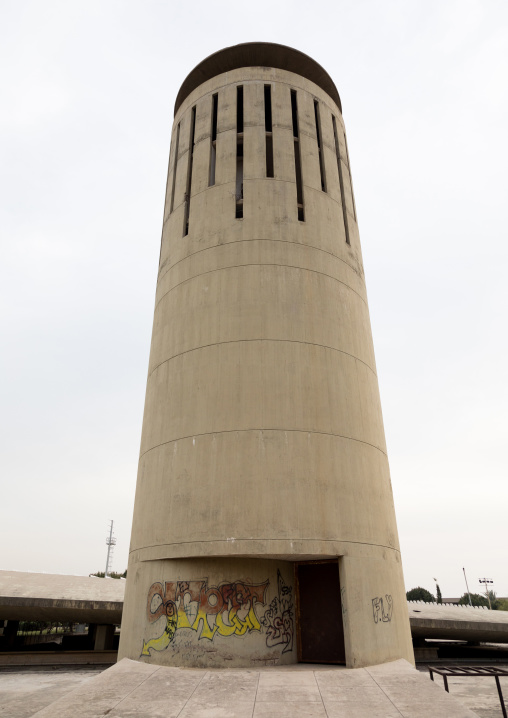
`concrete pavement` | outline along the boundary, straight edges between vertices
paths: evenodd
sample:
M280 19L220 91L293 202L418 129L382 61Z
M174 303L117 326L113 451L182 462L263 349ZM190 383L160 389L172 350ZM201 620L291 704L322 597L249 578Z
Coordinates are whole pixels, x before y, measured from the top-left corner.
M462 718L473 718L478 715L464 707L438 684L434 683L403 660L362 669L346 669L342 667L299 665L282 668L263 668L259 670L216 670L165 668L125 659L33 715L37 718L132 718L269 718Z

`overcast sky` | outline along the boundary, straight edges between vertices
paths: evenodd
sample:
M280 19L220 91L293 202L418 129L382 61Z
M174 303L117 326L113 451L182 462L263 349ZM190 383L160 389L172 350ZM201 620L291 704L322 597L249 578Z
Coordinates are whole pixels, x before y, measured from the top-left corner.
M1 418L0 569L83 574L105 569L107 521L114 519L117 542L112 569L123 572L127 561L139 448L174 101L182 81L200 60L226 46L249 41L277 42L299 48L324 66L339 88L346 123L402 553L407 589L420 584L434 591L433 577L438 579L444 596L460 596L465 590L462 567L466 567L471 591L479 590L478 577L492 578L498 595L508 596L507 557L507 390L508 6L505 0L336 0L332 2L186 2L114 0L2 0L0 7L0 221Z

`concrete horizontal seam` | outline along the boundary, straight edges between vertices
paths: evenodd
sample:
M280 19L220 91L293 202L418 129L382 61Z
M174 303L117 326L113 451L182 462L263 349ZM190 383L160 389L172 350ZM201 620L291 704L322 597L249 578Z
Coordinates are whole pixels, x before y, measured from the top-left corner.
M1 604L15 607L35 607L52 608L57 607L83 608L87 609L91 607L99 609L105 608L113 610L121 608L123 604L117 600L76 599L70 598L49 598L9 596L0 596L0 600Z
M189 259L202 252L215 250L223 246L227 246L247 242L280 242L285 244L289 244L311 249L315 251L322 252L346 265L347 268L356 273L354 268L343 259L324 249L311 245L291 241L265 238L254 238L250 239L237 240L230 242L226 242L216 245L198 250L184 257L168 267L166 272L158 277L158 282L164 278L168 272L179 264Z
M342 214L342 199L338 200L331 196L329 193L315 187L313 187L304 183L303 185L304 189L326 196L332 201L339 206ZM356 220L353 214L347 210L346 206L346 211L349 217L356 224L357 224Z
M299 340L264 338L255 338L253 339L244 339L223 341L199 346L179 353L172 356L156 365L148 374L148 380L157 369L171 360L189 353L216 346L246 342L278 342L293 343L311 346L316 346L343 354L361 363L366 367L377 377L376 373L372 367L362 360L346 351L329 346L313 342L308 342Z
M174 438L154 446L140 454L140 459L148 453L162 446L183 440L204 436L209 436L219 434L254 432L272 431L273 432L287 432L307 434L314 434L334 437L352 441L369 446L386 456L386 453L379 447L363 440L327 432L318 431L312 430L298 429L276 428L266 427L262 428L235 429L206 432L200 433Z
M233 179L229 181L210 185L195 193L191 193L190 198L191 201L205 192L211 189L214 189L218 187L223 187L230 185L235 187L235 191L231 196L236 195L236 183ZM244 185L250 181L268 180L272 182L279 182L289 184L296 184L296 180L290 180L274 177L259 176L261 177L244 177L243 182ZM172 211L167 219L180 207L185 203L183 201L179 204L174 206ZM313 189L310 185L308 189ZM304 184L304 188L308 186ZM190 231L189 234L193 234Z
M283 542L303 542L314 541L324 543L334 543L351 544L365 546L370 546L384 548L394 552L400 555L400 550L392 546L381 544L358 541L335 539L328 539L308 537L295 539L285 538L245 538L235 537L234 542L264 541ZM173 542L170 544L155 544L129 550L129 554L152 548L157 548L167 546L176 546L189 544L204 543L214 544L217 543L223 543L228 544L233 542L223 539L218 539L214 540L200 540ZM150 560L159 560L157 559L147 559Z
M244 177L243 182L244 186L252 181L257 181L266 180L270 182L276 182L290 184L296 184L296 180L287 180L274 177L272 178L264 176L258 177ZM304 189L318 193L325 196L339 206L342 213L342 199L338 200L333 197L327 192L307 184L303 181L302 185ZM231 185L236 188L236 184L234 181L227 181L229 182L219 183L206 187L200 191L190 195L191 201L205 192L213 188ZM174 206L172 211L163 223L163 227L174 212L185 204L185 200L179 204ZM350 218L357 224L356 220L353 214L346 209ZM191 225L189 225L189 235L192 236ZM247 200L244 195L244 205ZM232 191L231 196L235 195L236 189L234 193Z
M217 182L213 185L209 185L199 192L190 195L190 199L192 202L192 199L199 196L208 190L213 189L220 187L226 187L230 185L235 188L235 190L232 194L236 194L236 184L235 180L231 180L229 181L221 183ZM181 207L186 203L184 201L179 204L173 206L173 210L168 214L166 218L163 222L163 228L173 214Z
M154 312L164 297L175 289L184 284L204 275L236 268L254 266L263 266L284 267L318 274L329 278L341 284L358 296L363 303L367 306L367 303L363 297L354 289L346 283L324 272L294 265L271 263L249 263L232 265L217 268L196 274L176 284L172 287L160 297L155 306Z
M506 623L495 623L478 620L474 617L467 616L463 619L453 618L451 619L421 618L410 615L410 622L417 627L426 628L462 628L467 627L472 629L476 629L490 631L508 631L508 626Z

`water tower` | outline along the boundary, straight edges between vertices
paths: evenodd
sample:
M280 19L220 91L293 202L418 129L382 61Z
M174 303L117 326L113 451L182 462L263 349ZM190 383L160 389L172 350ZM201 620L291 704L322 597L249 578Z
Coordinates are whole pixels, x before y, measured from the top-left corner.
M349 158L339 95L331 78L317 62L295 49L268 43L250 43L223 49L200 63L185 80L176 98L131 546L119 656L174 666L261 666L305 662L342 663L356 667L402 658L414 661L379 394Z

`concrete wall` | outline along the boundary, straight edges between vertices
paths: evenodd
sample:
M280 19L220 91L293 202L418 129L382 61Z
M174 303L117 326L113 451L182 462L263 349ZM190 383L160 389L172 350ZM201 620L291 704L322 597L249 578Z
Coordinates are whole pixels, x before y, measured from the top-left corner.
M297 662L295 618L293 563L269 560L207 558L203 559L151 561L133 565L132 587L125 601L123 624L129 630L123 631L119 658L128 657L162 665L193 666L280 665Z
M120 656L138 657L144 641L154 639L164 621L147 623L146 600L153 582L206 579L210 585L269 580L268 594L275 589L277 568L289 582L288 561L341 557L341 580L347 606L344 619L348 665L364 665L401 657L413 660L358 232L342 117L337 106L323 90L305 78L283 70L253 66L221 74L197 87L178 109L173 131L130 558ZM267 655L263 628L232 642L217 635L211 641L223 657L230 650L233 663L259 659ZM214 652L201 653L206 643L186 638L177 629L169 650L151 652L151 660L204 665ZM236 155L236 87L244 86L243 219L235 219ZM297 92L305 222L298 221L290 90ZM265 177L265 124L263 86L271 86L273 125L274 178ZM209 187L212 96L219 94L215 186ZM196 108L188 235L184 234L192 111ZM322 192L313 101L319 101L326 192ZM331 116L335 116L342 166L342 198ZM296 660L295 650L280 655L279 661ZM350 244L346 240L343 205L346 209Z

